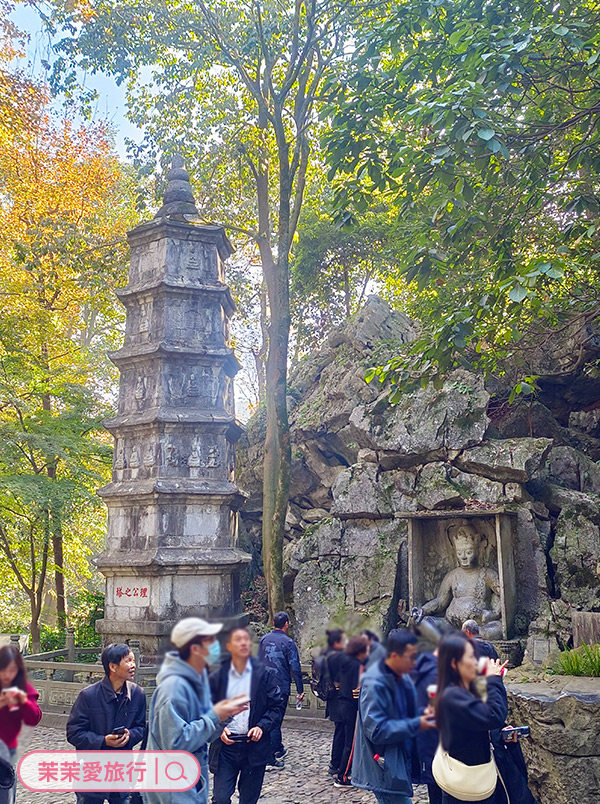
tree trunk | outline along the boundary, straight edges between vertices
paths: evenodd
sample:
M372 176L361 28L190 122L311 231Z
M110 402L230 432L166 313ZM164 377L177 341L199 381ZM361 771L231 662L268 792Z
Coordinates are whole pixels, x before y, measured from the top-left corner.
M60 507L51 500L50 507L49 528L50 526L54 563L54 572L57 614L57 625L63 632L66 627L66 604L64 570L64 559L62 529L62 520ZM47 467L47 475L49 479L56 480L57 472L56 458L48 455L46 459ZM43 409L51 412L51 399L49 395L44 395L42 399Z
M266 370L266 433L264 450L263 505L263 560L268 596L270 620L277 611L284 609L282 552L284 529L289 497L291 453L287 407L287 367L290 318L287 255L283 255L277 262L271 259L268 268L263 261L268 286L271 316L269 332L269 348Z
M345 307L346 317L350 317L351 313L351 296L348 265L344 261L343 268L344 294L345 303Z
M269 334L267 304L267 292L266 283L262 281L260 291L260 316L261 342L260 348L254 355L258 381L259 403L262 403L266 398L266 361L268 353L269 343Z
M32 644L32 653L41 653L41 640L39 624L39 611L35 611L35 607L33 602L31 606L32 614L30 628Z
M57 625L63 632L66 628L66 599L65 590L64 567L63 542L60 516L57 512L53 512L52 517L52 546L54 558L55 569L54 573L55 583L57 614Z

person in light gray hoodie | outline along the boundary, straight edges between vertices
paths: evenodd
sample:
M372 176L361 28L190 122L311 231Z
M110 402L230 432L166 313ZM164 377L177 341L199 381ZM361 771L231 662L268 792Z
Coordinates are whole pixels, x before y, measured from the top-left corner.
M194 754L198 760L201 768L201 775L196 785L187 791L161 791L143 792L142 797L145 804L208 804L208 744L219 737L225 725L234 716L248 707L247 697L240 696L212 704L206 668L210 664L216 664L220 655L220 645L215 636L222 628L222 624L211 624L198 618L186 618L176 625L171 634L171 641L178 650L167 654L157 677L158 686L150 705L147 750L182 750Z

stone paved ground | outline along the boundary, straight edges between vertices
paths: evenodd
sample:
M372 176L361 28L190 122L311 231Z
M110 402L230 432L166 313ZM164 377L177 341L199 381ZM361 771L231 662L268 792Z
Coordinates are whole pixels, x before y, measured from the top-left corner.
M289 751L284 770L266 773L260 804L337 804L337 798L344 804L375 804L375 798L371 793L354 789L336 789L327 773L331 734L314 731L297 730L288 728L284 730L284 742ZM39 727L22 734L22 750L45 749L61 750L70 748L62 731ZM72 804L75 798L63 793L33 793L19 787L15 804ZM417 804L428 804L426 788L417 788L413 801Z

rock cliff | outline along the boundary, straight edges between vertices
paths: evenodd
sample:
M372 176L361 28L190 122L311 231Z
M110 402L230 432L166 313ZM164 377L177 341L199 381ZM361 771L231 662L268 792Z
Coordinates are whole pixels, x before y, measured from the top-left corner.
M438 391L431 386L406 396L393 407L377 381L367 385L363 377L368 366L383 363L402 344L414 339L418 326L376 297L370 297L362 310L332 334L318 352L307 357L290 377L289 407L293 450L292 483L285 552L285 590L295 617L296 635L304 658L321 639L325 628L355 612L356 622L382 631L396 624L398 604L409 600L409 573L414 566L415 533L425 540L438 526L442 548L438 556L424 553L424 589L433 589L450 560L443 534L446 524L478 517L489 562L499 561L500 516L514 523L514 534L504 548L505 576L509 636L526 641L530 659L540 663L552 648L570 643L572 610L600 611L600 515L597 503L600 492L600 427L588 383L584 410L566 409L564 392L554 411L547 391L542 402L498 405L498 388L492 394L477 373L461 368L451 373ZM251 496L242 514L242 544L255 552L254 572L259 572L263 419L259 412L251 422L238 451L238 479Z

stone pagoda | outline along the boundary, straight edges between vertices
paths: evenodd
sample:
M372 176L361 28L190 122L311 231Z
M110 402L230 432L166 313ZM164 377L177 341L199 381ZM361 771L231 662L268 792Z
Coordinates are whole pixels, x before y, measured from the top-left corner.
M250 558L237 548L237 511L245 497L235 483L235 442L242 431L235 419L233 378L240 367L229 344L229 319L235 308L224 275L224 262L233 250L221 226L201 224L182 159L173 159L163 205L154 219L135 228L128 236L131 249L129 284L117 294L127 310L124 346L110 357L120 370L118 414L105 425L115 438L112 482L99 491L108 508L107 545L96 564L106 578L105 616L97 625L106 642L140 639L142 653L151 658L168 647L171 628L183 616L199 616L231 623L240 622L239 571Z

